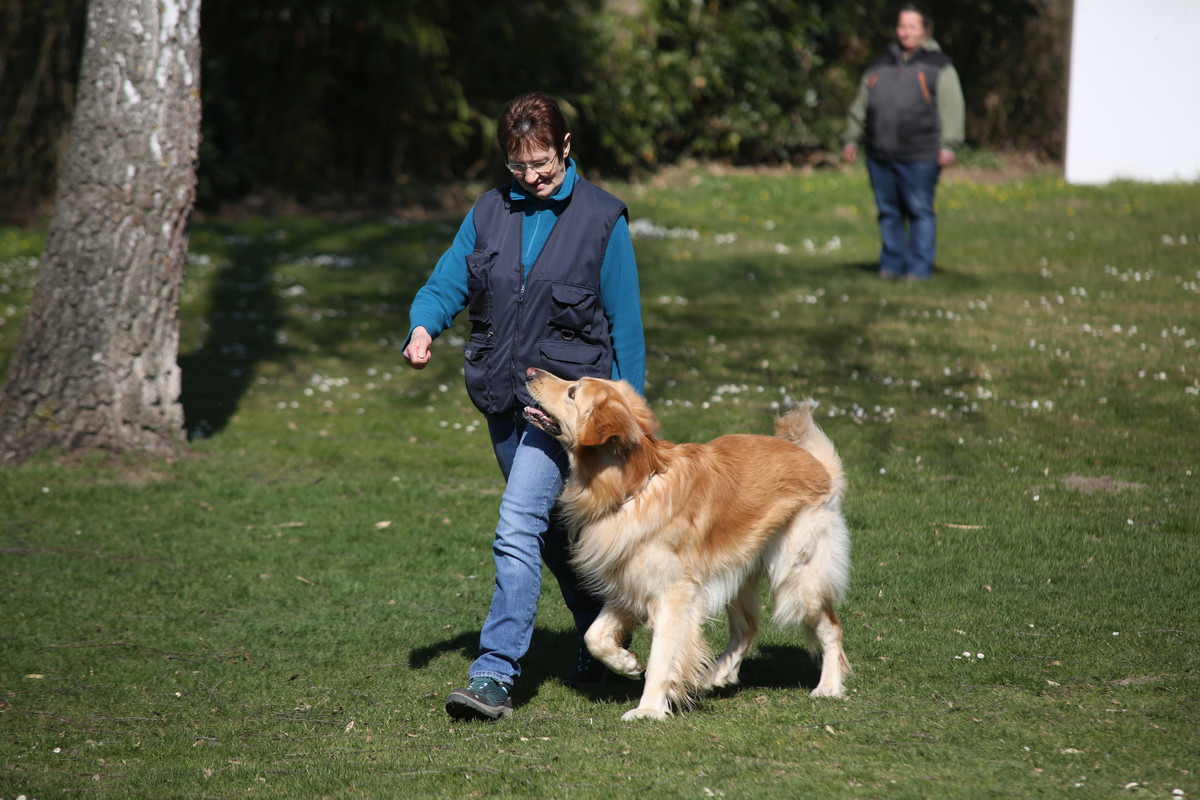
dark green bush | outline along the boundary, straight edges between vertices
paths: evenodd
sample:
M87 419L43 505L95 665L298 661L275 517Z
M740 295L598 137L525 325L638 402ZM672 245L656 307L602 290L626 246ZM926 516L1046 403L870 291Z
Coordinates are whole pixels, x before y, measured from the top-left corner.
M824 26L816 4L784 0L702 5L691 0L658 0L646 4L643 15L611 14L604 19L609 39L593 64L586 97L587 122L609 160L622 167L670 163L684 157L727 159L744 163L780 162L823 145L838 122L834 114L823 113L829 81L817 45Z
M276 194L314 203L323 198L367 203L396 198L429 200L451 179L501 177L493 134L494 119L507 98L540 88L563 99L582 159L589 170L625 172L697 158L744 164L774 164L806 160L835 150L847 105L866 61L891 40L896 5L879 0L469 0L437 4L422 0L213 0L202 5L203 115L199 200L210 205L251 195ZM1016 147L1061 156L1069 0L932 0L938 40L955 59L966 90L969 144L978 148ZM0 217L35 205L49 195L72 107L87 0L0 0Z

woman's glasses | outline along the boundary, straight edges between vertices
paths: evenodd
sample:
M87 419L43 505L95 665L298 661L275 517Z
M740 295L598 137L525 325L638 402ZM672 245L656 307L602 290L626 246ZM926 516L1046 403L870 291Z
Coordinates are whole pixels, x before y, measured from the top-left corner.
M549 157L539 162L530 163L508 162L505 165L513 175L522 176L531 170L540 175L544 175L550 171L557 158L557 154L554 154Z

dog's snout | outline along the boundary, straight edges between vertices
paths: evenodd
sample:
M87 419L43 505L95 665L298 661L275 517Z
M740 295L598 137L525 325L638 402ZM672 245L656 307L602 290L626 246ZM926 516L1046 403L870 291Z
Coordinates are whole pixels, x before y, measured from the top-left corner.
M535 379L542 371L534 367L530 367L526 369L525 375L527 382Z

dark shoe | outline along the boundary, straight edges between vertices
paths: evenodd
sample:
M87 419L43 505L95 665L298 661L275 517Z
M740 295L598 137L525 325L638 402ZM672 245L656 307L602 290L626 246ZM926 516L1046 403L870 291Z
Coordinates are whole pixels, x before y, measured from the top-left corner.
M468 687L454 690L448 695L445 708L448 714L455 719L470 720L494 721L510 716L513 711L513 704L509 693L510 687L500 683L494 679L485 677L471 678Z
M603 684L608 677L609 671L603 663L592 656L585 646L580 645L576 662L564 675L562 680L565 685L577 688L583 688Z

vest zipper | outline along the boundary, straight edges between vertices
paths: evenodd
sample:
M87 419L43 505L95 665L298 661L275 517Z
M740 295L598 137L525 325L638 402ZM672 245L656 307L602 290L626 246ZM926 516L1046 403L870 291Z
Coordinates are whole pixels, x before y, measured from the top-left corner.
M518 259L518 268L521 272L521 280L517 300L516 320L511 344L509 349L510 355L510 380L517 380L517 370L516 357L521 339L523 315L523 302L526 289L526 278L523 265ZM520 397L514 385L513 390L513 397Z
M521 272L520 285L517 300L516 322L510 349L510 374L513 380L520 380L517 369L516 358L521 340L523 317L523 304L527 283L528 274L535 268L548 241L543 244L527 273L524 266L524 247L518 249L522 256L518 260L518 268ZM530 241L536 240L540 224L540 212L533 215L535 222L534 234ZM519 397L515 385L513 395ZM522 219L522 226L526 222Z

